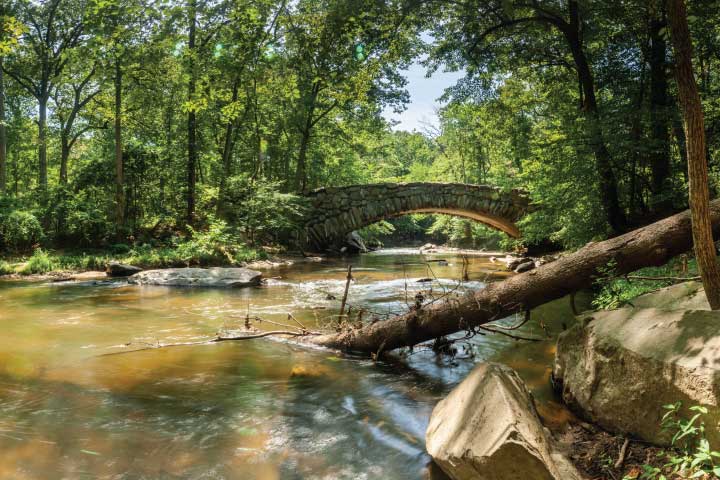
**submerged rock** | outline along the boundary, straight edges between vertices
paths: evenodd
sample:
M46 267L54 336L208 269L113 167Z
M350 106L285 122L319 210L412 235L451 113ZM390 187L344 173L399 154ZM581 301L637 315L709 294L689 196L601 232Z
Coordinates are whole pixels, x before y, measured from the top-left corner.
M142 269L138 267L117 262L109 262L106 268L106 274L111 277L127 277L133 275L142 271Z
M184 286L204 287L235 288L259 285L262 277L261 272L244 268L169 268L171 269L149 270L138 273L128 278L128 282L132 284L143 285Z
M523 273L531 270L535 268L535 262L531 259L527 259L527 260L520 263L514 268L514 272L517 273Z
M515 371L505 365L486 363L477 366L460 385L435 407L426 434L426 446L429 453L446 474L454 480L573 480L583 478L557 449L555 442L541 424L530 393Z
M704 416L707 437L715 448L720 448L720 312L696 309L708 307L700 288L695 284L682 284L640 297L634 303L637 307L589 313L579 317L580 323L559 336L553 375L566 403L584 417L608 430L634 436L655 444L668 444L673 433L661 429L661 419L665 412L664 405L682 402L685 419L690 417L689 406L702 405L710 411ZM664 308L649 308L653 303Z

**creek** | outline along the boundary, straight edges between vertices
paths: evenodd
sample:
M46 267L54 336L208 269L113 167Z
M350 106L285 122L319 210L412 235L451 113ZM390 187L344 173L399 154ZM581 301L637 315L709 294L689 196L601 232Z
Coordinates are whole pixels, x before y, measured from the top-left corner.
M106 356L147 344L194 341L214 335L219 329L241 324L246 314L286 323L289 312L305 324L325 323L338 310L349 262L354 276L347 303L372 315L406 311L418 291L438 295L475 289L509 274L486 256L468 256L468 281L459 286L464 261L456 254L419 255L416 249L388 249L351 258L281 267L263 272L269 279L263 287L229 290L129 286L124 280L50 283L0 281L0 479L92 478L115 479L404 479L443 478L424 451L424 433L434 404L460 382L476 362L490 360L506 363L517 370L532 390L545 423L551 426L563 425L569 415L552 394L548 383L556 335L573 320L567 298L532 311L532 319L516 333L546 339L532 344L493 334L476 336L461 344L456 357L438 357L428 349L416 348L403 363L378 362L268 339L146 350Z

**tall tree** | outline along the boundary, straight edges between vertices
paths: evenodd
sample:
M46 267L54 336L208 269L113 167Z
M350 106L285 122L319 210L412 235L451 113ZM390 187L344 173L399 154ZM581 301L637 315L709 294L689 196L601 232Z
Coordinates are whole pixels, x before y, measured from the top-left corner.
M4 71L38 101L38 180L41 191L46 191L48 183L47 143L47 125L48 103L53 90L68 62L70 50L78 46L83 40L85 0L50 0L46 2L37 2L21 1L18 6L18 17L27 27L20 41L22 47L17 55L12 56L12 61L3 65Z
M96 66L92 65L87 71L76 73L73 79L64 82L56 87L51 95L55 104L55 112L60 128L60 143L61 148L59 181L63 186L68 184L68 163L72 147L82 135L94 127L92 123L88 122L80 128L76 128L76 122L81 112L101 91L99 85L92 83L96 73Z
M187 113L187 188L186 197L187 207L186 220L188 225L194 225L195 221L195 199L196 179L198 163L197 138L197 110L192 104L196 99L197 72L196 67L196 61L198 57L196 33L197 25L197 0L188 0L187 10L188 20L188 103L190 106Z
M652 175L652 208L661 213L666 213L672 207L668 182L670 174L669 127L670 111L669 107L670 101L668 90L666 56L667 58L667 47L665 35L666 19L664 4L662 0L650 2L650 19L648 23L650 46L649 62L650 66L650 101L651 143L650 160Z
M22 27L17 20L9 15L4 2L0 7L0 196L6 192L7 184L7 140L5 82L3 67L5 56L12 52L17 45L19 36L22 32Z
M718 267L710 217L707 158L703 110L694 74L692 63L693 48L687 21L687 13L684 0L667 0L667 9L675 60L676 79L678 87L678 99L683 113L686 136L689 185L689 199L691 214L694 249L708 302L713 310L720 310L720 268Z
M402 98L397 91L399 79L389 72L393 65L401 64L410 44L408 40L407 5L390 2L386 4L370 1L354 1L301 0L285 15L286 41L286 52L289 68L294 74L297 92L294 104L293 123L299 137L297 150L294 186L296 191L305 191L308 183L308 153L312 137L318 125L339 108L346 110L354 108L371 94L378 102L391 104Z
M594 72L586 50L585 35L587 28L584 19L585 2L571 0L567 2L541 1L526 2L520 1L492 0L494 1L458 3L449 8L444 8L438 13L446 16L447 22L434 22L436 36L442 39L435 52L435 59L442 59L452 67L466 66L471 74L485 76L487 88L492 84L495 74L522 69L529 63L545 68L549 66L569 66L574 70L579 91L581 109L585 119L584 125L586 138L595 158L599 188L607 222L615 233L623 232L627 225L627 220L620 198L616 173L602 126ZM571 64L565 58L569 52Z

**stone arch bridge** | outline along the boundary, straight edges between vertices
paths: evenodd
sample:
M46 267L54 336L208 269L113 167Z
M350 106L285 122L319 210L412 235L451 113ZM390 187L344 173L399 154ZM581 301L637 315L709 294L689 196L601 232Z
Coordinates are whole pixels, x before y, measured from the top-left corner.
M321 250L340 244L349 233L381 220L413 213L441 213L468 218L502 231L513 237L520 237L520 232L514 223L531 210L529 199L523 192L517 190L505 191L493 186L452 183L431 183L417 182L395 184L389 183L323 188L307 193L310 208L305 217L308 246Z

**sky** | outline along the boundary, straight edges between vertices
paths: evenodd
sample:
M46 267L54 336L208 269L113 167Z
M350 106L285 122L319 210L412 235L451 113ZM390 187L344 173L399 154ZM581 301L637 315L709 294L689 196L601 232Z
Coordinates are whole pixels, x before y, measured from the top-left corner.
M436 110L444 104L437 100L443 93L446 88L455 84L457 80L463 76L463 72L447 72L437 71L430 78L426 78L426 68L415 61L407 70L401 72L408 80L407 89L410 95L410 102L404 112L397 114L386 108L383 112L383 116L388 120L395 120L401 122L392 129L411 131L425 131L429 125L436 127L440 126Z

